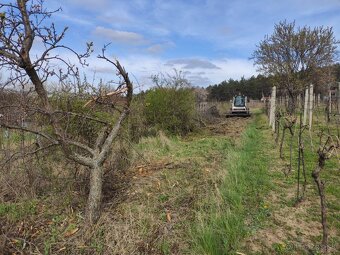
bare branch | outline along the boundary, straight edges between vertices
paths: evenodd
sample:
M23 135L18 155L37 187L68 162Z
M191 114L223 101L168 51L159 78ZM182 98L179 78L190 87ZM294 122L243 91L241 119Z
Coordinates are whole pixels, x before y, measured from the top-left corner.
M11 161L13 161L30 156L38 153L42 151L45 151L53 147L61 145L58 143L52 143L42 147L41 147L33 151L27 152L18 152L14 153L7 158L2 164L1 166L3 167L9 163Z
M0 127L2 128L6 128L16 130L22 130L22 131L38 135L46 139L55 143L58 143L58 141L49 135L45 133L35 130L20 126L16 126L10 125L4 123L0 123Z

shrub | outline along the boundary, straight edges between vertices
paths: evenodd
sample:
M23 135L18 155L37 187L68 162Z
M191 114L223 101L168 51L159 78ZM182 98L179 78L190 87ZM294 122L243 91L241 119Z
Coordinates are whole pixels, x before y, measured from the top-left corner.
M139 139L144 136L146 136L150 134L150 129L148 129L148 124L146 120L145 113L145 95L143 91L141 94L135 95L131 103L130 110L130 112L128 120L128 124L126 130L128 130L129 137L133 142L138 143Z
M145 114L148 124L155 126L159 129L167 131L173 134L185 134L193 130L194 126L195 106L195 96L193 91L189 88L160 87L159 87L147 92L145 99Z

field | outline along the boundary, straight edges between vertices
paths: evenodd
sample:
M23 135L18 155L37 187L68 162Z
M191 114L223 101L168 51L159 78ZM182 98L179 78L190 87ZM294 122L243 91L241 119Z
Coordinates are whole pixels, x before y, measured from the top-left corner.
M86 193L86 183L69 178L60 168L58 177L50 173L54 189L50 191L50 186L45 186L48 190L31 198L27 197L0 204L1 236L0 248L6 254L198 254L316 254L320 253L321 231L319 202L315 185L310 177L317 160L313 153L306 154L306 160L308 183L304 200L295 204L296 186L296 165L288 176L284 174L289 160L281 160L271 131L268 126L266 117L259 110L250 118L217 119L205 127L184 137L168 137L161 131L154 137L143 137L138 144L132 145L133 157L129 165L124 172L110 171L110 163L106 166L107 170L105 177L103 213L98 223L89 228L83 220L85 199L81 194ZM334 255L339 248L339 193L339 166L336 159L328 162L322 177L326 180L326 188L329 226L330 232L330 250ZM290 152L287 144L284 149L285 156Z
M273 254L282 255L340 255L340 97L339 28L339 1L325 1L321 9L317 1L294 1L271 4L267 1L145 1L97 1L95 5L85 1L7 0L0 4L0 255L28 254L41 255L247 255Z

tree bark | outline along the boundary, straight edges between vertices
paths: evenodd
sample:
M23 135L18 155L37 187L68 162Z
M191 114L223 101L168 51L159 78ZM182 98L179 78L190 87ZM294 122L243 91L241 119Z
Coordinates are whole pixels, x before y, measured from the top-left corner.
M294 94L290 94L289 92L287 103L287 110L290 115L293 115L295 113L296 103L296 98Z
M285 135L286 129L288 129L284 126L283 128L281 140L280 145L280 157L281 159L285 158L283 156L283 146Z
M281 116L279 115L278 114L276 121L276 132L275 143L277 144L279 140L280 134L280 120Z
M301 159L303 175L304 179L303 186L302 194L302 198L304 198L305 193L306 189L307 181L305 165L304 154L304 145L302 139L301 141L301 145L299 149L301 152Z
M289 174L292 170L292 153L294 138L294 133L292 129L293 128L289 128L290 134L291 134L290 147L290 161Z
M327 116L327 122L330 122L330 118L332 111L332 96L331 89L329 89L328 101Z
M297 196L296 201L297 203L301 201L304 197L307 182L306 177L305 165L304 158L304 147L302 137L303 132L305 128L305 126L303 126L302 119L303 114L301 110L300 115L298 142L298 174L297 179L298 177L297 184ZM300 195L300 182L301 168L301 164L302 166L302 170L304 179L302 193L301 198Z
M326 213L327 213L326 204L326 200L324 190L324 182L320 180L319 174L322 169L324 165L324 161L320 163L316 170L312 173L312 176L318 188L319 198L320 196L321 216L321 221L323 230L322 247L323 254L327 254L328 252L328 233ZM320 159L319 162L321 161Z
M90 189L87 202L86 217L85 217L87 222L91 225L94 223L99 219L101 210L102 190L103 182L103 166L101 165L96 164L91 170L90 179Z

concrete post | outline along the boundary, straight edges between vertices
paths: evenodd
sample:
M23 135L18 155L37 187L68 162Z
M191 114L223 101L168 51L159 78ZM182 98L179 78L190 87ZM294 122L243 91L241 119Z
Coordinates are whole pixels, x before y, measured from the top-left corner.
M314 97L313 90L313 84L311 84L309 90L309 130L313 129L312 128L313 112L313 101Z
M332 96L331 89L329 89L328 102L328 110L329 116L332 112Z
M303 121L303 125L305 126L307 122L307 116L308 106L309 94L309 90L307 87L305 91L304 104L304 110Z
M338 114L340 114L340 82L338 82L338 87L337 96L337 100Z
M276 105L275 107L276 99L276 87L275 85L272 89L271 101L270 106L270 113L269 124L272 128L273 131L275 131L275 117Z

